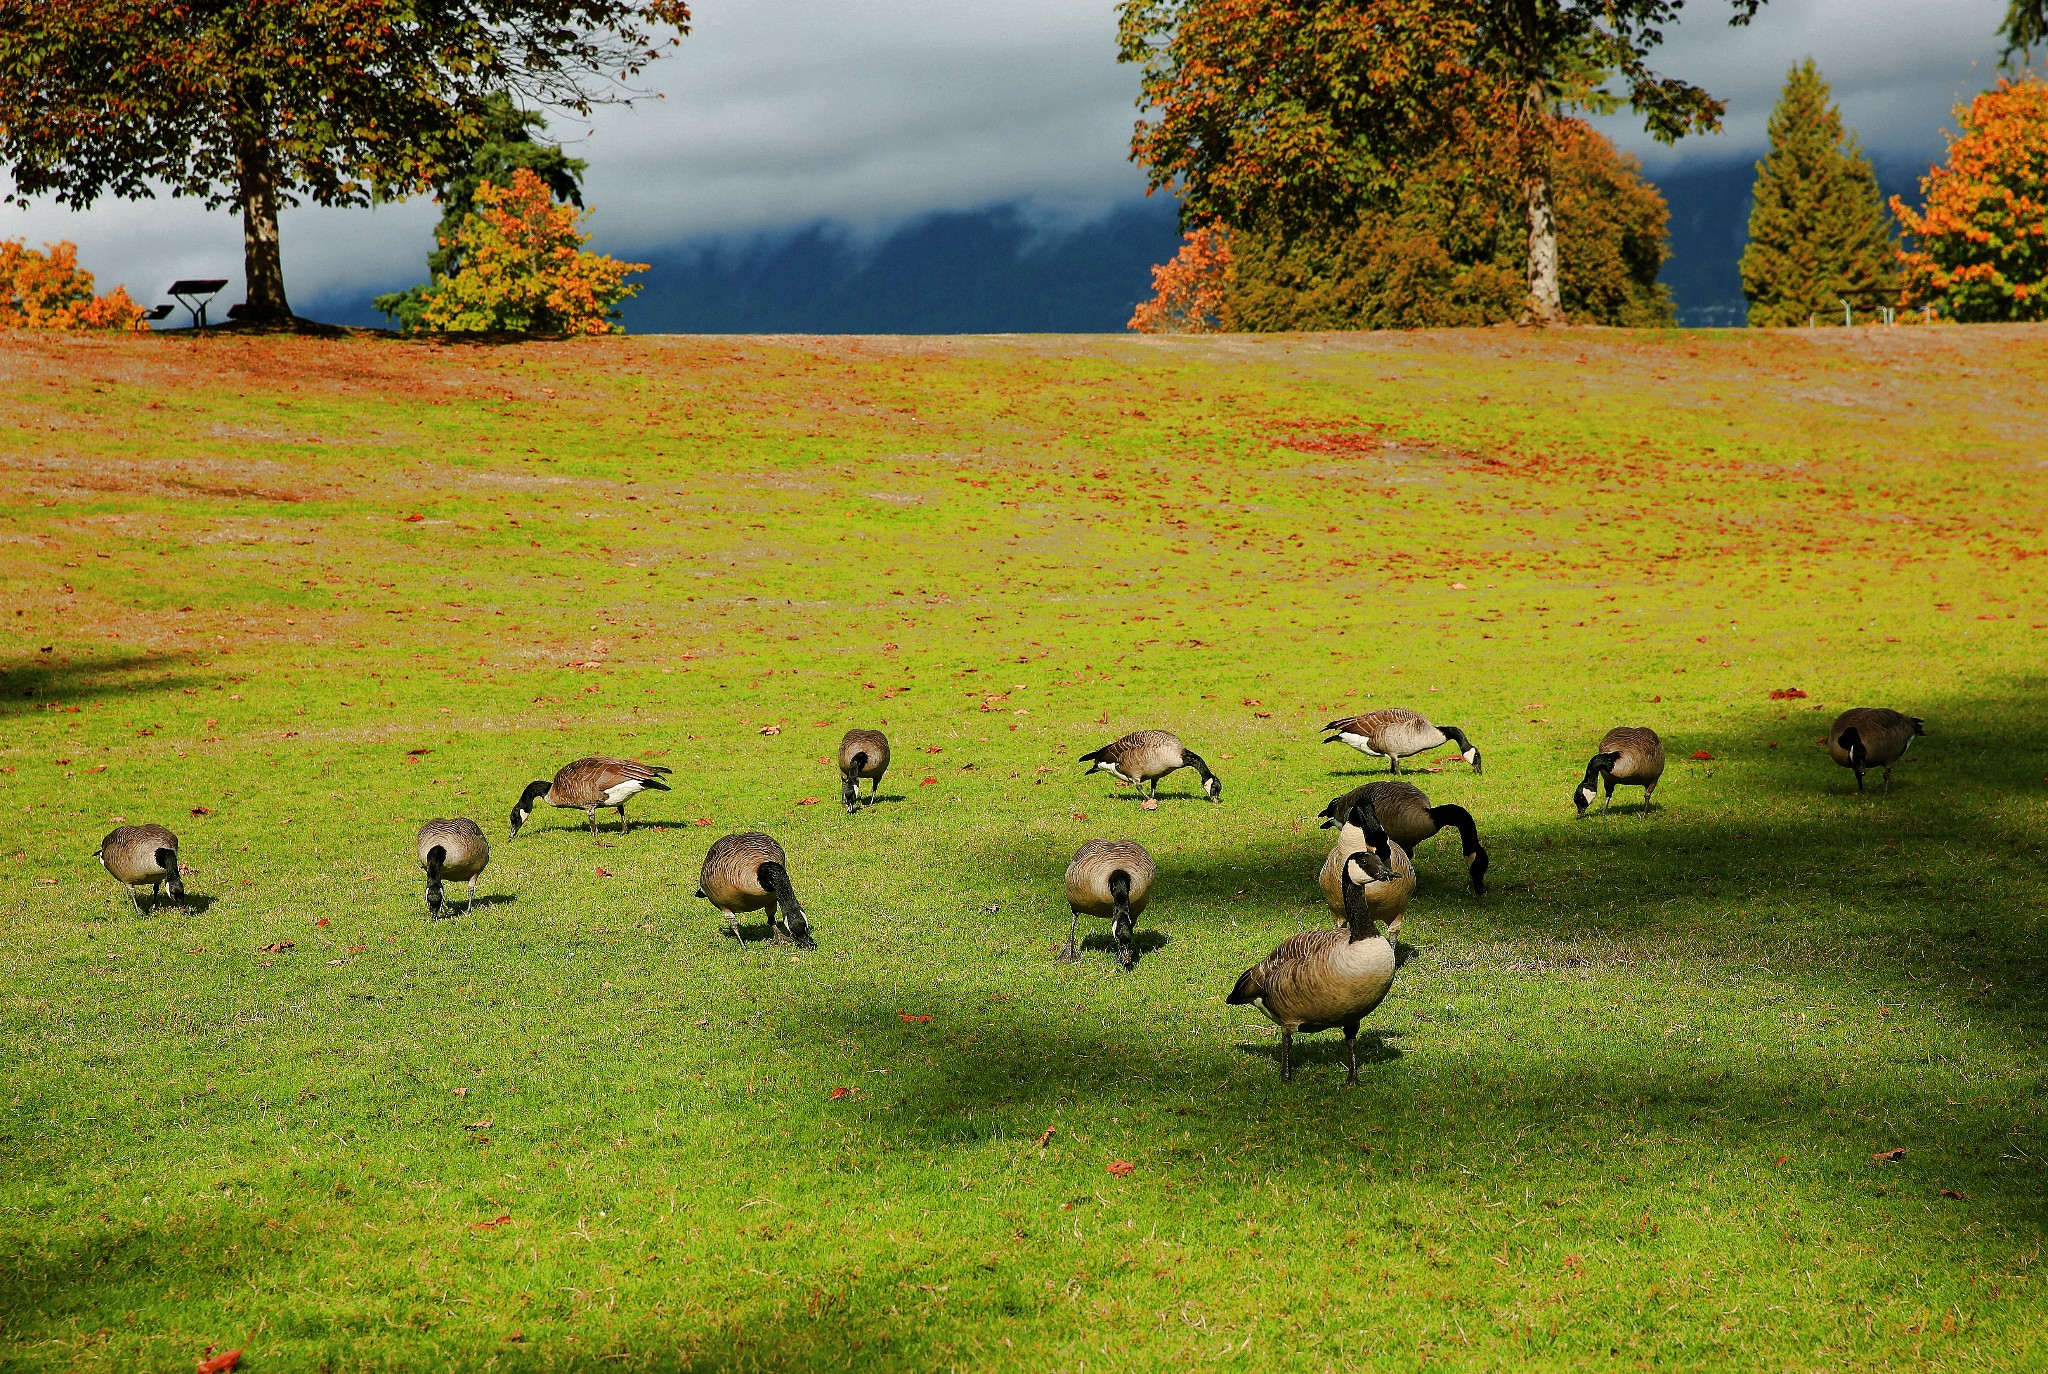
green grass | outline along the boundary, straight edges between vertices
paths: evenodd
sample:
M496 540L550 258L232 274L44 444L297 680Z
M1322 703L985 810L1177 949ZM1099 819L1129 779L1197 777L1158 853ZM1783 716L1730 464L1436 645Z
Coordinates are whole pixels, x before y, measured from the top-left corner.
M181 1369L208 1347L247 1346L246 1369L477 1368L2039 1369L2047 1362L2043 707L2048 704L2048 333L1951 328L1730 334L1513 333L1242 340L627 340L501 348L250 338L5 341L0 879L0 1364L23 1369ZM1479 816L1496 886L1472 898L1449 832L1423 847L1403 969L1356 1090L1342 1087L1341 1040L1318 1036L1283 1085L1271 1026L1222 1000L1237 974L1291 931L1320 922L1318 809L1372 767L1312 727L1379 703L1465 726L1487 759L1418 779ZM1064 861L1094 834L1142 839L1162 869L1145 929L1169 938L1124 975L1097 941L1080 967L1056 965ZM749 825L781 838L821 948L733 947L692 889L705 845ZM592 751L649 757L676 770L624 839L544 808L516 843L502 837L521 784ZM1656 812L1574 820L1569 793L1605 728L1653 724L1675 758ZM1136 726L1176 728L1225 780L1219 807L1178 774L1152 813L1074 757ZM122 818L180 832L195 910L135 916L90 854ZM1892 704L1929 722L1889 796L1859 794L1814 742L1841 708ZM475 816L496 846L474 914L428 922L410 837L443 814ZM849 819L824 758L845 727L886 723L898 756L878 808Z

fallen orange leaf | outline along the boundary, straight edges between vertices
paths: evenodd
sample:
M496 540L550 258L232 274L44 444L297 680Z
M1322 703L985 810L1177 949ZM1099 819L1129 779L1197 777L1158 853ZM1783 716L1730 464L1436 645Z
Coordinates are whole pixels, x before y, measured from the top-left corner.
M236 1368L243 1352L242 1347L215 1355L203 1356L196 1362L196 1374L223 1374Z
M1895 1147L1890 1149L1874 1152L1871 1157L1876 1162L1882 1163L1895 1162L1903 1158L1907 1152L1904 1147Z
M830 1093L829 1100L836 1101L851 1095L852 1089L848 1087L838 1086L833 1088Z
M1135 1165L1128 1161L1117 1160L1109 1163L1106 1170L1113 1176L1126 1177L1134 1171Z

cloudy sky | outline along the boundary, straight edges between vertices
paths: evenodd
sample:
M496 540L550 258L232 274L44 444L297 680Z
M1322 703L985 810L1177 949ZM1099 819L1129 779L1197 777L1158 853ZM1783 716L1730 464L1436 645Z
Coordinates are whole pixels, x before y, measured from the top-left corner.
M695 33L649 75L655 98L556 125L553 132L592 164L586 187L598 247L624 255L707 234L747 233L824 218L875 229L924 211L1028 200L1051 217L1087 215L1143 191L1143 178L1124 156L1134 115L1135 74L1114 62L1114 0L695 0ZM1715 0L1691 0L1686 21L1672 30L1656 65L1705 87L1730 102L1726 132L1663 149L1618 117L1607 131L1655 167L1671 159L1754 155L1786 67L1813 54L1868 148L1935 157L1952 106L1993 79L2006 0L1773 0L1749 29L1729 29ZM103 287L121 281L147 303L175 276L229 276L239 297L239 220L191 201L164 200L67 211L48 203L0 208L0 238L73 239ZM283 229L288 286L296 302L418 279L436 210L429 201L371 210L288 212Z

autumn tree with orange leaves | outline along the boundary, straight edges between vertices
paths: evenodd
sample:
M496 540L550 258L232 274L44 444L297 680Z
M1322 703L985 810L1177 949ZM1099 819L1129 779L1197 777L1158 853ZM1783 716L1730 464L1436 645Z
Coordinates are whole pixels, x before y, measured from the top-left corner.
M1920 183L1925 205L1918 212L1895 196L1891 206L1907 232L1911 246L1900 255L1909 277L1908 300L1937 306L1945 317L1964 322L2048 320L2048 84L2030 73L2021 79L2004 79L1955 112L1962 132L1950 140L1946 164L1934 167Z
M475 190L475 207L443 247L454 251L461 266L451 275L438 278L421 293L418 327L443 332L515 332L597 334L617 332L618 305L640 289L624 278L647 267L583 250L588 237L577 230L583 212L555 201L547 183L531 169L519 168L506 186L485 183Z
M0 329L141 330L144 312L119 285L106 295L95 295L93 274L78 267L75 245L69 242L46 244L44 253L27 248L21 240L0 241Z
M1627 104L1662 142L1718 128L1724 104L1699 88L1650 69L1648 60L1685 0L1120 0L1120 58L1142 68L1140 104L1148 113L1133 135L1132 157L1147 167L1152 187L1178 193L1187 229L1216 225L1261 232L1290 244L1305 236L1349 233L1362 212L1392 208L1412 173L1462 165L1477 178L1495 174L1503 157L1516 182L1523 228L1527 318L1540 323L1563 320L1553 179L1560 112L1575 106L1603 111ZM1763 0L1726 0L1733 24L1747 23Z

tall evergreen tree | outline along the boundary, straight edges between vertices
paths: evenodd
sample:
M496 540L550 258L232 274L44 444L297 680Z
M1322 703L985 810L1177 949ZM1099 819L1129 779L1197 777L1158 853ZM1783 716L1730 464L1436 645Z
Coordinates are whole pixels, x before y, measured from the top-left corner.
M1823 321L1840 319L1842 298L1862 307L1875 306L1897 288L1897 255L1893 229L1884 209L1873 169L1853 134L1846 131L1826 83L1810 58L1792 69L1769 122L1770 152L1757 168L1747 246L1740 265L1751 326L1800 325L1815 317Z

